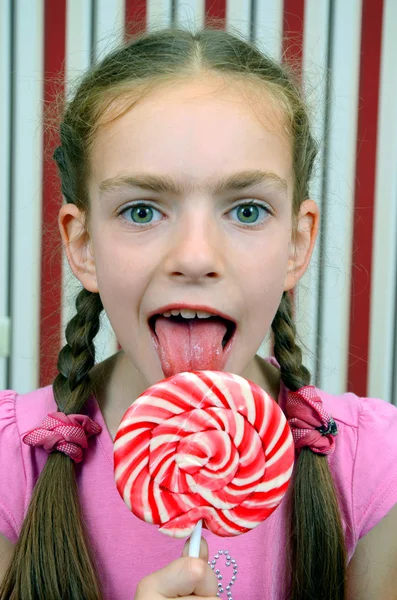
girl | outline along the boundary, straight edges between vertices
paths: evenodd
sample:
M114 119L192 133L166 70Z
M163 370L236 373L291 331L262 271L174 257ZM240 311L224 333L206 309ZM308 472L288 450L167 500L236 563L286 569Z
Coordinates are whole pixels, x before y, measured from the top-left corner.
M319 599L396 599L397 537L397 409L384 401L347 394L336 397L312 387L295 336L289 295L308 267L319 227L319 211L308 190L316 150L302 96L291 75L243 39L214 27L195 33L175 28L143 34L111 54L86 74L64 114L60 131L61 142L55 153L65 202L59 213L60 230L70 266L83 287L76 300L77 314L66 327L66 344L59 354L58 373L52 385L21 396L9 389L0 398L0 523L1 599L110 599L215 598L217 594L241 600ZM293 479L286 496L271 517L247 534L222 539L205 530L201 558L180 557L181 542L161 535L156 528L133 517L117 493L113 475L113 439L121 419L131 402L151 385L176 372L204 369L231 371L257 383L273 397L288 416L288 401L293 391L313 389L327 427L302 422ZM47 415L56 412L65 423L83 423L88 438L86 450L39 437L49 431ZM95 366L94 340L104 308L123 350ZM219 563L218 579L206 561L220 561L226 549L238 564L227 588L228 568ZM261 360L256 353L270 326L273 330L275 359Z

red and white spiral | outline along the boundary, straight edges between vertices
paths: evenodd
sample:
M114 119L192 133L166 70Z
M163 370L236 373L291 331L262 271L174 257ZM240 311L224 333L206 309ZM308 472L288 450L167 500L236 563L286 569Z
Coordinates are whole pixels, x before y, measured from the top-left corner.
M294 459L294 447L292 435L284 414L274 400L256 384L234 374L212 371L199 371L178 374L150 387L131 406L123 417L115 438L114 451L115 478L118 491L131 511L140 519L160 526L160 531L174 537L188 537L199 520L203 518L203 526L219 536L233 536L249 531L266 519L282 501L292 474Z

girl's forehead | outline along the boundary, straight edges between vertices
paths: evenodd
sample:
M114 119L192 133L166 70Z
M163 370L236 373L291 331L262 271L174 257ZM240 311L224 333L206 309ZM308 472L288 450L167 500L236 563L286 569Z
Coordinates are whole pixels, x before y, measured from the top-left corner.
M190 79L161 82L156 85L147 84L145 88L126 85L124 90L115 91L109 90L107 96L106 109L99 114L98 125L105 125L118 117L130 107L135 109L139 106L152 110L163 105L168 105L210 100L238 104L247 110L252 109L263 116L281 121L285 120L286 114L286 109L282 94L269 82L247 82L226 77L207 75Z
M199 175L210 168L218 172L228 164L228 170L261 167L267 170L280 171L281 176L286 177L290 171L292 162L290 137L286 125L285 113L269 94L251 96L232 86L219 88L200 83L157 89L125 111L125 98L121 99L118 107L116 100L112 107L113 114L104 119L98 128L91 149L91 171L94 177L108 177L122 171L130 171L134 162L134 169L148 167L154 170L171 171L176 169ZM121 117L116 115L122 111Z
M97 120L97 134L93 140L101 139L101 135L107 136L127 126L134 127L137 132L141 129L150 129L151 122L155 126L161 125L168 129L176 125L172 121L173 115L182 124L181 116L184 112L193 127L204 120L211 121L211 115L220 116L224 115L224 119L231 126L234 118L240 118L244 115L257 122L259 128L276 131L281 135L290 136L287 114L282 98L264 84L245 86L239 81L233 82L211 77L207 79L201 79L170 84L161 84L139 97L139 92L132 90L116 95L107 103L107 107Z

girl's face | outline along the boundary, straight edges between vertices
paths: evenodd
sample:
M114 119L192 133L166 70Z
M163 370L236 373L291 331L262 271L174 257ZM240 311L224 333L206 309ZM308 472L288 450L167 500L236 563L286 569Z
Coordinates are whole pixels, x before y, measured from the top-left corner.
M68 255L71 267L86 289L100 293L103 304L118 340L129 359L150 386L177 371L209 368L243 374L253 358L271 325L284 291L293 287L306 269L317 233L318 213L315 203L309 199L302 205L296 238L292 239L292 209L293 175L290 140L284 130L282 116L271 100L264 98L260 108L261 122L237 86L220 88L219 83L207 79L156 90L114 122L100 127L93 145L89 191L91 206L90 238L74 245ZM177 323L168 317L150 318L182 307L221 315L235 324L230 327L219 320L196 319ZM70 240L81 226L81 216L75 205L62 206L60 218L61 230L65 241ZM222 348L232 332L231 340Z

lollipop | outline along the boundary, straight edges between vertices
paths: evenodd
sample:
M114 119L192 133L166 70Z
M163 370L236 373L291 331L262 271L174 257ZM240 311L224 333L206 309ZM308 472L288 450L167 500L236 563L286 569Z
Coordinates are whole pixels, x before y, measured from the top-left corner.
M122 419L114 441L114 461L116 486L127 506L135 515L146 522L158 525L161 532L170 536L180 538L189 536L199 521L205 528L222 537L239 535L254 528L271 515L285 495L292 474L294 459L294 447L292 435L285 416L275 401L257 385L239 376L230 373L214 371L182 372L150 387L129 408Z

